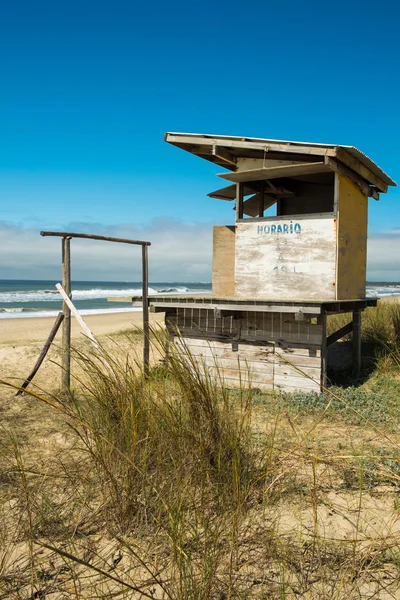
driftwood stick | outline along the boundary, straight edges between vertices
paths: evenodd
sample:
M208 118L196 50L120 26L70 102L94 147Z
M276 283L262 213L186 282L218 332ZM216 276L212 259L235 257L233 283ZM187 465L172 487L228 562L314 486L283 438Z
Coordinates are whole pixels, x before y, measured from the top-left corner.
M20 390L16 394L16 396L21 395L26 388L35 376L48 352L49 349L64 319L64 315L61 311L57 317L52 329L45 344L37 361L32 371L22 385Z

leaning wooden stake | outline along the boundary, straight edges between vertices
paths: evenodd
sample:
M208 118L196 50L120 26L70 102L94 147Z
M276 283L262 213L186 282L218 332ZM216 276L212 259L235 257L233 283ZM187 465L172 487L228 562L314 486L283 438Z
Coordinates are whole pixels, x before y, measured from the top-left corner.
M64 319L64 314L60 312L57 317L53 327L46 342L36 363L32 371L22 385L20 390L16 393L16 397L17 396L23 393L23 392L35 376L48 352L49 349L58 331L60 326Z
M87 325L70 299L63 288L60 284L56 284L56 287L70 311L74 316L96 349L101 355L101 359L103 363L111 370L113 370L111 366L108 362L104 357L104 352L100 345L97 341L94 335Z
M61 387L63 392L67 393L70 388L71 352L71 312L64 298L63 307L64 320L63 323L62 348L62 374ZM70 261L70 237L62 237L62 284L68 299L71 297L71 284Z

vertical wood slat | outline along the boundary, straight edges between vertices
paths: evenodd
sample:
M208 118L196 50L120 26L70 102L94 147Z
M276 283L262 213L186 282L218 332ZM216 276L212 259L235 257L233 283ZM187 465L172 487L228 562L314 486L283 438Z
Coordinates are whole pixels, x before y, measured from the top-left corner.
M294 314L284 313L258 313L250 311L244 311L235 316L217 316L214 310L206 309L183 308L176 308L176 324L181 331L190 337L191 330L194 338L203 335L210 337L215 337L219 335L237 335L240 329L241 339L280 340L290 342L310 344L321 344L322 324L311 323L306 320L302 321L296 321Z
M71 353L71 312L66 302L63 300L63 316L64 314L62 333L62 374L61 387L63 392L65 393L69 392L70 388ZM70 243L71 237L62 237L62 286L69 298L71 298L71 294Z
M244 187L243 183L237 183L236 186L236 220L241 219L243 219L243 207Z
M265 181L262 181L260 185L260 196L259 215L258 215L261 219L264 215L264 205L265 185Z
M235 279L234 275L235 267L235 226L214 226L213 231L213 247L212 270L212 293L219 297L229 297L234 296L235 290Z
M321 388L327 387L327 337L326 333L327 325L327 313L323 310L319 318L322 324L322 330L321 353Z

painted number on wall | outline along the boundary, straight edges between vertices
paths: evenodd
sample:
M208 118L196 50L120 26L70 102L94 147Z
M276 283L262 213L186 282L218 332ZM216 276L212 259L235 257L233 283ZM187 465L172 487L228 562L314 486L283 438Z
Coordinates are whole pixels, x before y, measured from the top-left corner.
M276 266L272 269L275 271L292 272L297 272L296 267L296 265L286 266L288 265L284 265L282 266Z

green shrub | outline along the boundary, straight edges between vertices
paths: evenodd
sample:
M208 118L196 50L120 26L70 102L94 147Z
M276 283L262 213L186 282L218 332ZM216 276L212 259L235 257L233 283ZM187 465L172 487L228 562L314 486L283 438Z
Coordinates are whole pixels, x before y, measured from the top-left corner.
M363 390L357 387L350 387L346 388L332 388L331 392L325 392L321 393L300 391L289 394L282 394L284 404L295 412L304 414L313 410L322 411L329 405L327 412L328 415L336 415L343 419L345 422L353 424L361 424L370 421L376 424L392 425L397 425L397 419L400 415L400 403L393 405L391 397L382 392L369 391Z

